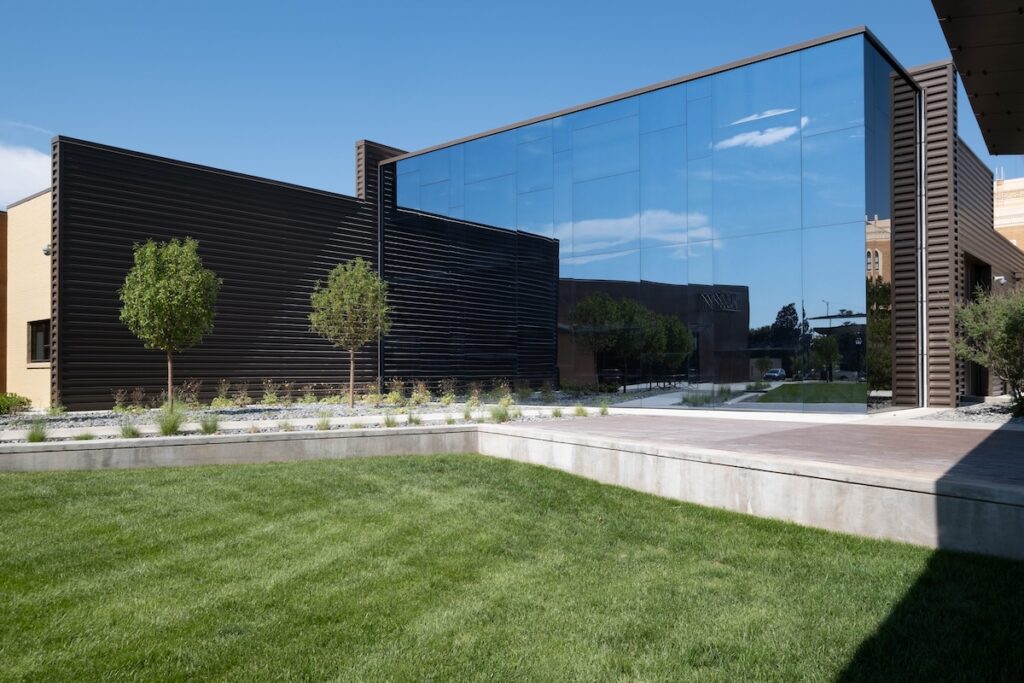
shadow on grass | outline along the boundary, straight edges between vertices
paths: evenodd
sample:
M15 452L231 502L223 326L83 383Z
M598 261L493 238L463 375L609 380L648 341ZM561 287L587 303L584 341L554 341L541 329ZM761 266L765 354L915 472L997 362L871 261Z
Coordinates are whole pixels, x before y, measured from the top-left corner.
M840 681L974 680L985 681L1024 681L1024 562L967 554L940 548L962 548L967 539L989 533L1001 520L978 509L977 504L965 499L957 483L984 473L1014 485L1023 485L1021 472L1024 468L1024 431L997 430L980 443L939 479L938 491L947 495L938 498L939 547L916 582L897 604L872 637L864 641L840 677ZM1024 517L1023 507L999 506L1016 518L1013 523L1000 525L1012 538L1020 536ZM1005 464L1018 462L1016 474L1006 469ZM1015 541L1019 555L1024 537Z

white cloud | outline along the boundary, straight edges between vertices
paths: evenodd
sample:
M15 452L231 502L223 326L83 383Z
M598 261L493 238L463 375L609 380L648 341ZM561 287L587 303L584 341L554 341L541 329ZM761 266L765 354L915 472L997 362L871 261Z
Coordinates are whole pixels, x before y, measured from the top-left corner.
M16 128L49 136L51 137L57 134L54 131L31 124L10 120L0 120L0 126Z
M776 127L742 133L723 140L715 144L715 149L727 149L737 147L744 147L759 148L773 145L786 140L798 133L798 129L795 125L794 126Z
M50 156L31 147L11 146L0 142L0 210L11 203L48 188L51 183L51 165Z
M735 125L760 120L796 111L794 108L780 108L778 109L771 109L739 119L733 122L729 125Z

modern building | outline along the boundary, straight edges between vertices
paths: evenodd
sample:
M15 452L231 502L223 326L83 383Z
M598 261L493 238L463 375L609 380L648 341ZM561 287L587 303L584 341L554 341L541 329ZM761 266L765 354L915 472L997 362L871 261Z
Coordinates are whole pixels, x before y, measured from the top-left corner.
M339 262L359 255L374 264L391 286L392 332L358 356L357 381L370 384L379 378L478 381L506 378L523 382L635 388L659 385L682 402L696 395L704 406L742 407L745 385L760 379L759 367L782 367L799 388L785 409L822 410L805 386L832 377L860 389L859 405L955 405L963 395L1001 393L1001 383L956 360L950 350L953 305L975 288L1015 286L1024 274L1024 256L992 228L992 174L956 135L956 71L949 61L907 71L900 66L869 31L859 28L412 153L364 140L356 145L357 195L349 197L62 137L53 140L53 183L46 193L10 208L10 287L35 292L8 315L8 338L32 339L48 323L49 345L7 346L8 389L75 408L107 407L115 391L136 386L155 396L163 384L163 358L144 349L118 322L118 292L136 242L188 235L198 239L204 262L224 279L215 331L175 362L179 377L200 379L207 397L222 379L256 389L263 378L321 389L344 378L342 355L307 330L308 299L314 283Z
M995 179L994 192L994 226L997 232L1020 249L1024 251L1024 178Z

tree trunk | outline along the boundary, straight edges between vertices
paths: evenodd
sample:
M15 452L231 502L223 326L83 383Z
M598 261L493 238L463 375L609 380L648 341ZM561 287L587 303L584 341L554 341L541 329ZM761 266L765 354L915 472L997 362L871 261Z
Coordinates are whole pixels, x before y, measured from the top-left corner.
M349 384L348 389L349 407L354 408L354 371L355 349L349 349Z
M172 354L169 350L167 353L167 394L168 410L173 411L174 406L173 383L173 363Z

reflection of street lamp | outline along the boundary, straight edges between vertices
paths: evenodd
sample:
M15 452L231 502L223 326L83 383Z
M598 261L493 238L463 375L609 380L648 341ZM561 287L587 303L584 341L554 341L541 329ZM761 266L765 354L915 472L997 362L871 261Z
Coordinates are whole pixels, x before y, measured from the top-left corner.
M857 356L857 365L859 372L866 372L865 364L862 360L861 348L863 344L863 339L859 334L855 337L855 341ZM859 376L857 379L860 380Z
M829 322L829 328L831 331L832 323L830 316L830 301L822 299L822 302L826 304L826 317Z

